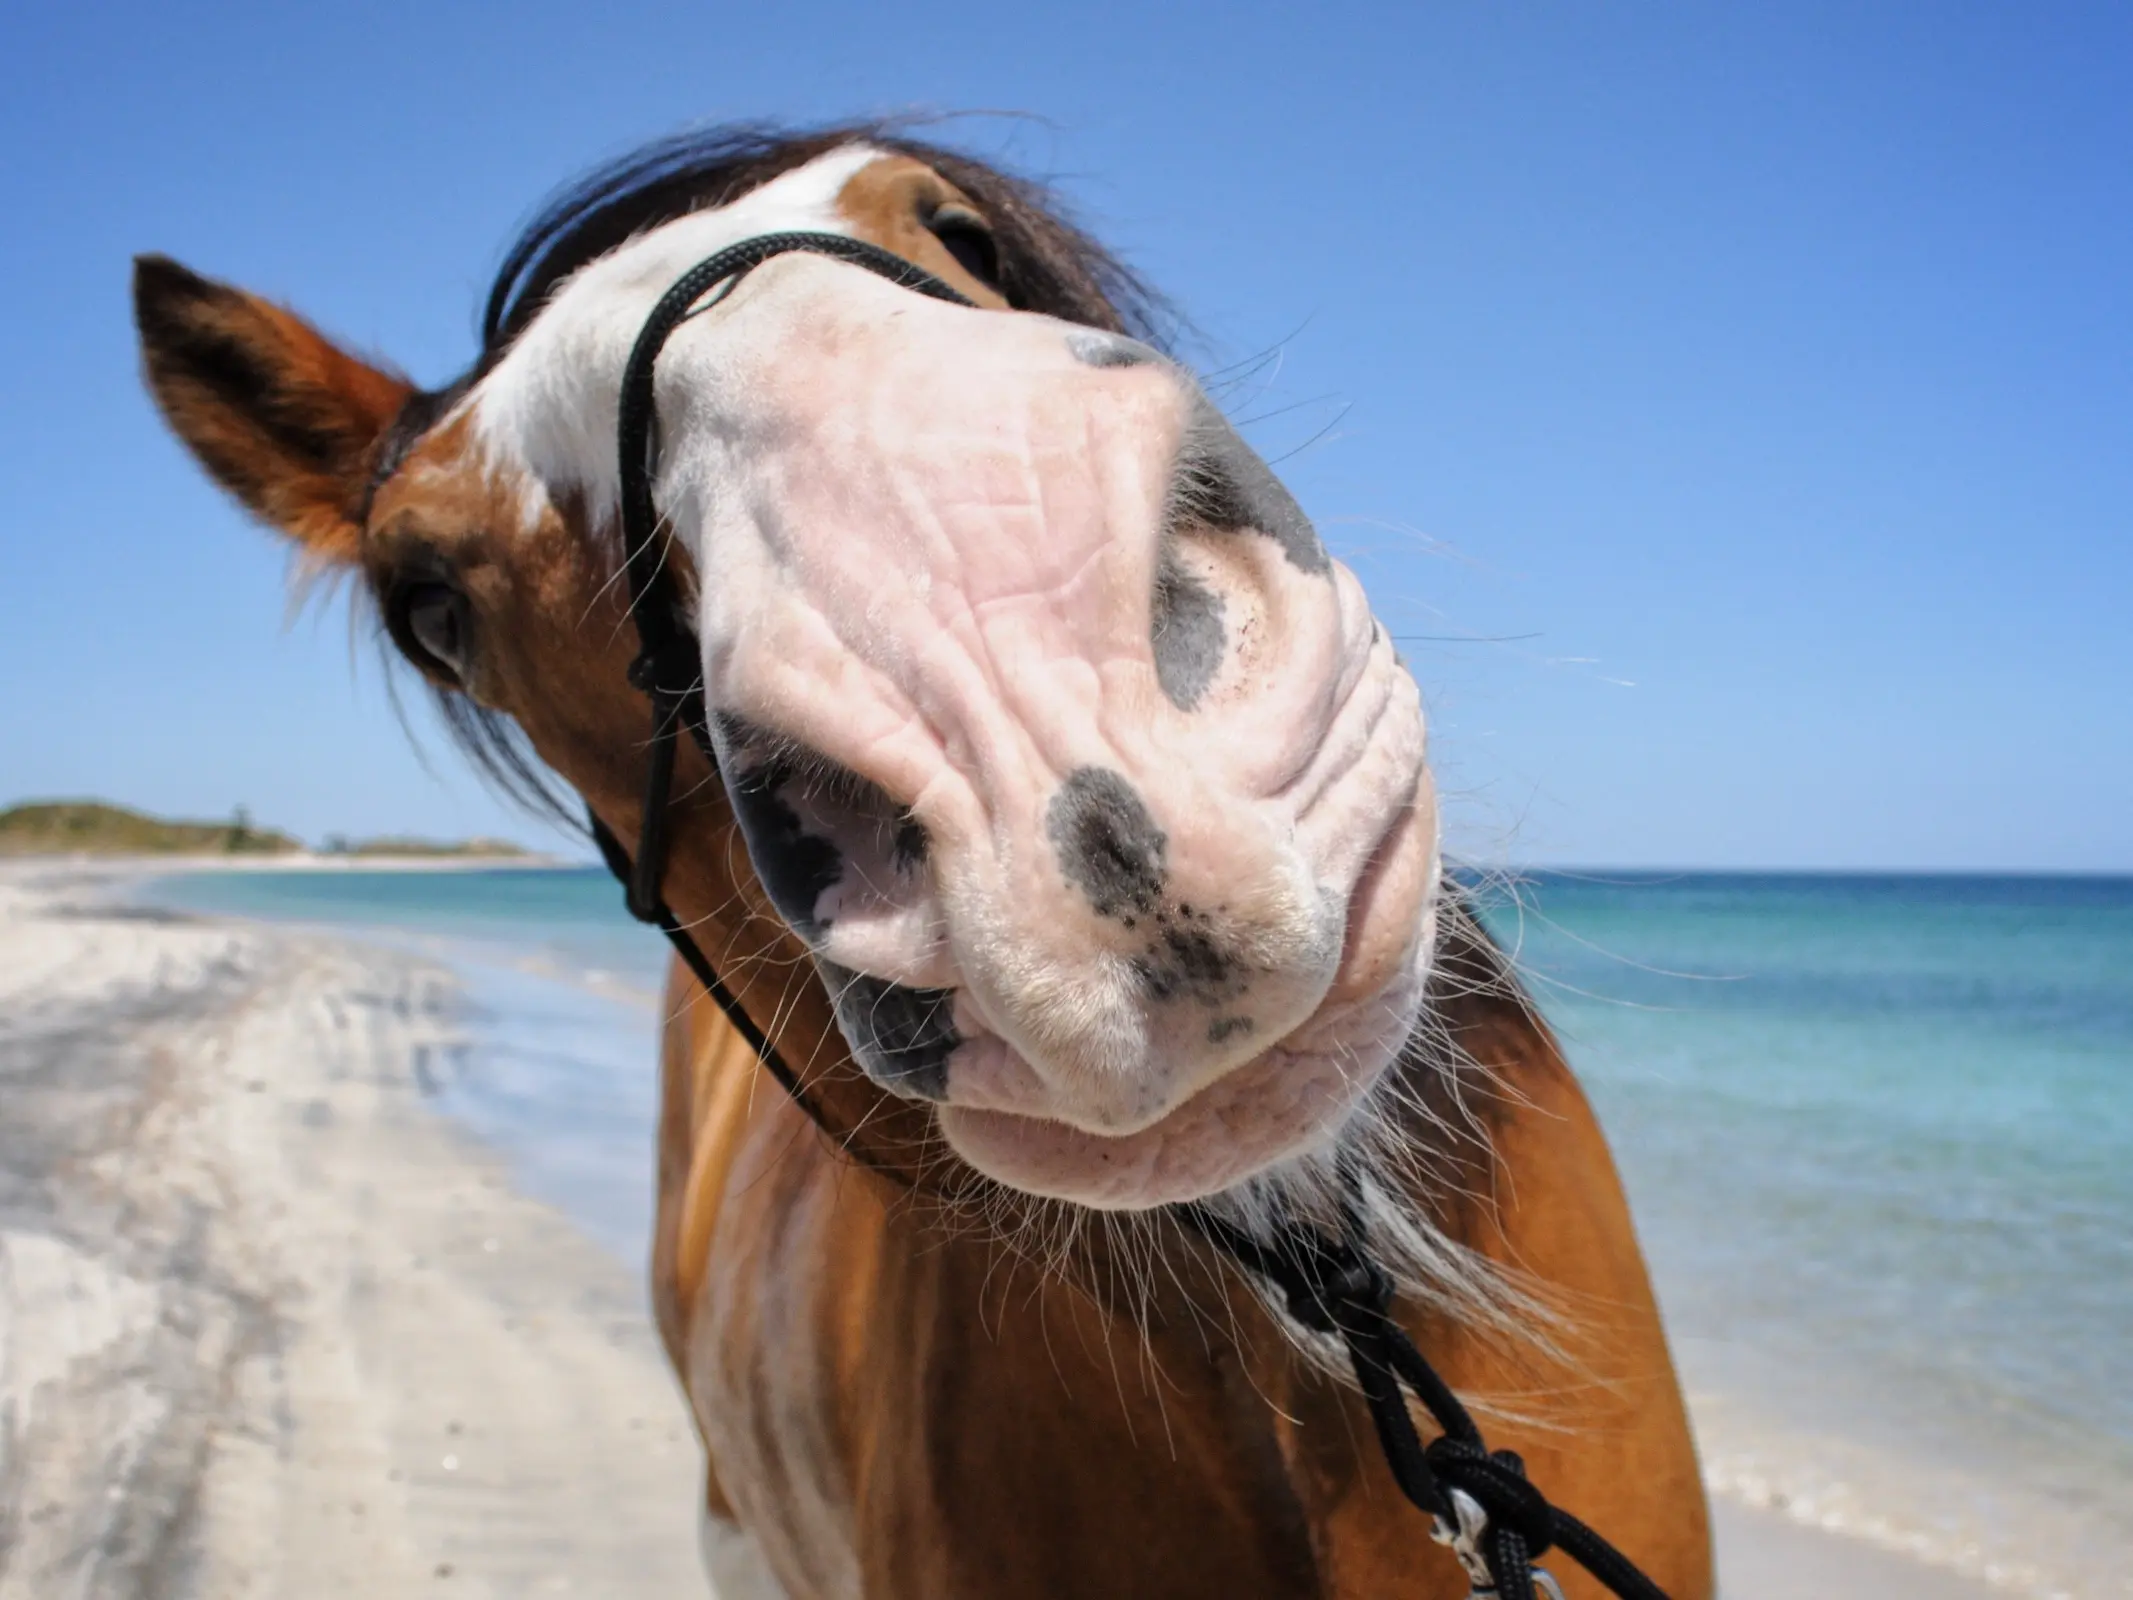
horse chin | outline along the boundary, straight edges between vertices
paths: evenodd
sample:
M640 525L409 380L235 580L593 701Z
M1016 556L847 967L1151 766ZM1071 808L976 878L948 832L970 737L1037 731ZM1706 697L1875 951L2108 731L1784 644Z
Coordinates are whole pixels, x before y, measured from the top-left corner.
M1402 977L1366 1002L1328 1008L1288 1039L1186 1099L1147 1126L1123 1135L1094 1132L1057 1119L953 1103L953 1098L936 1108L940 1129L953 1152L979 1172L1010 1189L1100 1210L1141 1210L1209 1197L1332 1141L1362 1108L1398 1058L1417 1023L1428 965L1426 939Z

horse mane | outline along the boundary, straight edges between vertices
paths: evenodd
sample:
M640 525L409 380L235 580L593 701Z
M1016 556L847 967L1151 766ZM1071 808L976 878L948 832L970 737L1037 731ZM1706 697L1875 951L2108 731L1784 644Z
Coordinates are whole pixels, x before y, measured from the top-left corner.
M1167 302L1081 226L1048 186L955 150L910 136L907 123L876 120L797 129L766 123L729 124L689 130L646 144L571 181L548 196L507 249L486 296L480 324L481 351L471 367L448 385L413 396L376 450L372 489L384 481L424 433L504 356L567 278L632 238L698 211L721 207L834 149L859 142L927 163L977 204L993 227L1001 291L1012 307L1127 335L1169 352L1179 320ZM455 690L431 686L449 736L493 787L534 814L581 827L576 806L555 784L511 718L480 706Z

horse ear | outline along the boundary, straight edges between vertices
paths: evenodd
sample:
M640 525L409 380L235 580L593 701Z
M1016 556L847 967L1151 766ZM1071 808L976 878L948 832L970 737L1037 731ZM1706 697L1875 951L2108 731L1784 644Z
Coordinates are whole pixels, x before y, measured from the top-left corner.
M414 390L405 379L347 354L295 315L241 290L202 277L167 257L145 254L134 261L134 306L148 386L168 423L206 470L251 512L297 541L309 556L331 562L354 560L378 443Z

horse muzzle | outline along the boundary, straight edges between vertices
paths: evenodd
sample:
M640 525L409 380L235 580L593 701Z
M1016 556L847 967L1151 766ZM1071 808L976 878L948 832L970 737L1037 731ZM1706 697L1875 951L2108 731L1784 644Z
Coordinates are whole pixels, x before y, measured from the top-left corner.
M756 871L780 913L814 951L857 1060L891 1091L940 1103L943 1132L968 1161L1015 1186L1104 1206L1152 1205L1222 1188L1329 1136L1397 1054L1419 1009L1437 871L1436 822L1418 693L1351 574L1327 554L1300 508L1184 372L1143 345L1040 318L939 304L832 261L784 257L755 270L710 317L676 335L660 368L661 508L696 562L705 690L720 765Z

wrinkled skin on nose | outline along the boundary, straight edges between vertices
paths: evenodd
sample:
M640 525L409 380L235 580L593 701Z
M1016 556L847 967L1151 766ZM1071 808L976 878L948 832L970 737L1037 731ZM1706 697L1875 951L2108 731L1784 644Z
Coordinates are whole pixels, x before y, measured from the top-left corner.
M1181 370L1138 344L1040 318L944 306L837 263L788 255L757 270L675 336L660 364L661 504L701 574L698 624L721 764L755 867L781 913L814 950L858 1060L891 1090L940 1102L941 1127L960 1154L1007 1183L1096 1205L1142 1206L1214 1191L1327 1137L1392 1058L1412 1025L1428 950L1438 857L1418 695L1350 573L1329 558L1295 503Z

